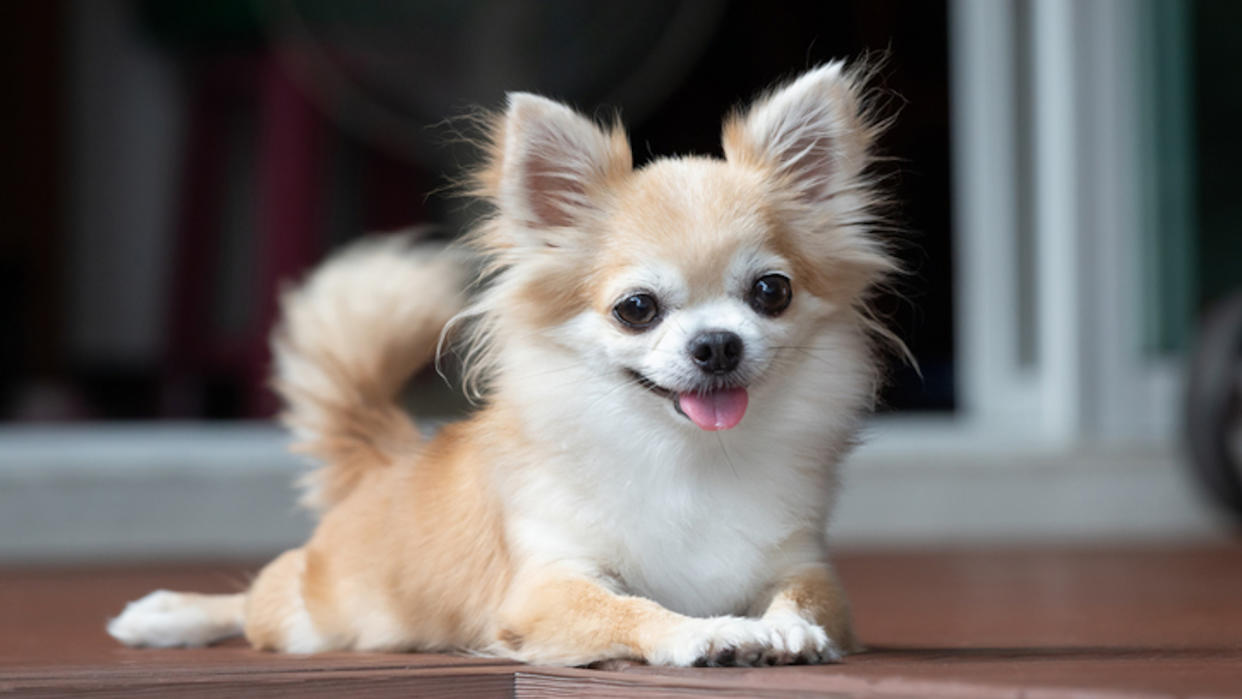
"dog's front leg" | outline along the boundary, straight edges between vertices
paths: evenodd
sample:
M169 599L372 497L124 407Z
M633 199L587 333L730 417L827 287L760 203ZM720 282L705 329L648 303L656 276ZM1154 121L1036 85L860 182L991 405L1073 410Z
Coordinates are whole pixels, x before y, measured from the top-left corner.
M592 578L564 574L550 574L517 587L510 596L500 617L497 653L534 664L581 665L617 658L643 660L652 664L683 666L694 665L757 665L772 656L774 637L772 626L759 619L730 616L692 618L671 611L649 599L616 593Z
M782 577L772 589L771 595L762 611L762 619L784 636L786 653L797 653L793 658L779 655L765 659L771 664L832 662L838 660L843 654L863 651L854 633L848 600L838 579L830 565L823 563Z

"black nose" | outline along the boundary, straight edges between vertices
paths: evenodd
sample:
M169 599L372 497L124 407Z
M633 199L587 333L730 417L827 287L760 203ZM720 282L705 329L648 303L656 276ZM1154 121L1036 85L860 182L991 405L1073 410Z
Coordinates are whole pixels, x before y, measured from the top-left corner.
M740 363L743 352L743 343L741 338L733 332L723 331L708 331L700 334L689 342L688 351L693 361L705 372L716 374L723 374L734 370Z

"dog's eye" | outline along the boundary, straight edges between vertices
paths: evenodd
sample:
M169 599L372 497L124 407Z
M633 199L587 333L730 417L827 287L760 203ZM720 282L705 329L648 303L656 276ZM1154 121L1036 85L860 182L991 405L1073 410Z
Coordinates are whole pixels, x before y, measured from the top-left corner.
M657 301L652 295L645 293L638 293L624 298L614 306L613 311L616 318L625 326L635 329L645 329L651 326L658 317L659 309Z
M789 278L779 274L769 274L757 279L749 294L748 301L751 306L756 312L770 316L776 316L783 312L790 304L792 297L792 290Z

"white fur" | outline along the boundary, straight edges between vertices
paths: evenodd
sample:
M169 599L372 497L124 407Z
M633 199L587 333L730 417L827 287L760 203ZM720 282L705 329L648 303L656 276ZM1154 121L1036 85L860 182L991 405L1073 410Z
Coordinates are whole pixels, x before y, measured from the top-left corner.
M108 623L107 628L110 635L128 646L171 647L194 647L203 646L240 634L242 630L242 595L207 598L201 595L158 590L127 604L122 613Z
M812 663L839 661L844 654L828 637L823 628L791 612L779 612L763 616L763 620L771 630L771 643L769 653L772 658L768 664L788 664L800 655L806 658Z
M727 649L733 649L739 665L755 665L779 643L784 644L784 635L763 620L725 616L690 620L661 647L657 648L650 659L652 663L676 666L689 666L703 658L715 656ZM801 643L797 652L801 652L806 643Z
M744 613L777 571L790 570L823 558L821 539L835 487L835 463L848 448L858 412L870 397L870 384L852 365L863 357L863 340L844 328L832 328L813 341L838 364L801 357L751 388L751 407L739 427L725 432L705 433L674 412L670 404L612 372L597 372L569 357L513 342L508 345L505 361L540 368L537 372L510 366L501 390L522 404L531 433L559 436L556 452L561 455L536 468L498 476L507 480L514 514L514 541L532 557L549 561L578 560L616 575L628 591L653 599L672 610L695 616ZM817 409L828 396L833 400L832 410Z
M294 606L293 611L284 619L283 628L285 639L282 647L285 652L296 654L313 654L333 649L340 646L333 643L317 630L305 606L302 596L298 594L295 599L291 600Z

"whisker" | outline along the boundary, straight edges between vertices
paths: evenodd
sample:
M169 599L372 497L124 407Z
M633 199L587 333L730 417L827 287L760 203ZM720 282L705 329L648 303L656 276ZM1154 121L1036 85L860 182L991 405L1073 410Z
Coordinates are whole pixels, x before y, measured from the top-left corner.
M734 475L736 479L740 479L740 475L733 460L732 460L725 445L723 436L718 431L716 434L717 440L725 459Z
M642 388L642 384L636 379L627 378L623 379L622 383L605 392L583 408L584 411L588 411L595 407L599 402L610 397L615 393L621 389L631 385Z

